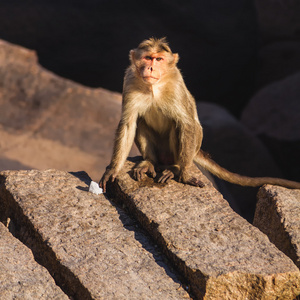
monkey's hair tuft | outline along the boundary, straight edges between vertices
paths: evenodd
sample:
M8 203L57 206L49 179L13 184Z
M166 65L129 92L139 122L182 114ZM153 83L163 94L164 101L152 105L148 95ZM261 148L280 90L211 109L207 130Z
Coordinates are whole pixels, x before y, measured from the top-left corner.
M172 53L172 52L167 41L166 37L161 38L159 39L154 37L150 37L152 38L145 40L139 44L138 49L148 51L153 50L156 52L161 52L165 51L166 52Z

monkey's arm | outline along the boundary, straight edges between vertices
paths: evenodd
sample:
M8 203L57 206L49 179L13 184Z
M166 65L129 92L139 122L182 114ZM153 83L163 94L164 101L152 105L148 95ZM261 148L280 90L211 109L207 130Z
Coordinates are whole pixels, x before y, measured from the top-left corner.
M99 183L99 185L103 190L104 194L106 191L106 183L110 180L114 181L116 176L123 166L128 156L130 151L133 144L134 139L136 130L136 126L137 114L133 114L130 116L126 115L126 109L123 113L122 118L120 122L116 131L116 135L114 145L113 153L110 165L108 166Z

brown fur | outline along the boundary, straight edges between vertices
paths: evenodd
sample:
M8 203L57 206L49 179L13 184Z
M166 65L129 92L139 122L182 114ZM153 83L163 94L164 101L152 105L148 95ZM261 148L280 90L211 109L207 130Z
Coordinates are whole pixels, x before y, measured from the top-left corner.
M232 173L218 165L202 152L201 147L203 135L202 128L198 119L195 101L186 86L179 70L176 65L179 58L178 54L173 54L165 39L158 39L153 38L143 41L136 49L130 51L130 58L131 64L126 71L124 80L123 91L122 116L117 129L112 159L110 164L100 181L100 186L106 191L106 182L114 179L124 164L134 141L142 154L144 160L135 167L133 175L136 180L142 180L147 174L156 178L155 166L163 166L163 171L158 181L167 182L176 176L180 182L202 187L203 183L196 178L192 178L187 171L193 162L203 167L215 175L227 181L244 186L258 186L267 183L280 185L291 188L300 188L300 183L277 178L252 178Z

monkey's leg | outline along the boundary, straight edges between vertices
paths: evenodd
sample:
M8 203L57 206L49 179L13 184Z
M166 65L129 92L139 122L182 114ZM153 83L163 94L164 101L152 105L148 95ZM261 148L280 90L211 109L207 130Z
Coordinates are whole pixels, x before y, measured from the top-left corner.
M144 179L147 174L154 178L156 175L154 164L158 161L157 160L154 147L155 143L155 139L154 132L148 128L143 120L139 120L136 132L135 141L136 144L143 157L144 160L139 163L133 170L133 175L134 179L140 181Z
M180 132L178 140L179 148L178 155L175 161L180 167L179 182L187 184L198 187L203 187L206 185L202 181L196 178L191 176L188 169L192 166L195 155L200 149L202 141L203 133L201 125L199 123L195 123L194 126L182 126L179 132Z

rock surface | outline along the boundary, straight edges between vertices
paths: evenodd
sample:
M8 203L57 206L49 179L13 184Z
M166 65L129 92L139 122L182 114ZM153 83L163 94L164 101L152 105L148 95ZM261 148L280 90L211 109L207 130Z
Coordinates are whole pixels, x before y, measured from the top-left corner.
M282 251L292 259L296 265L300 268L300 190L292 190L277 186L266 185L260 188L255 216L253 224L259 228L263 232L268 235L269 239L273 243Z
M92 89L62 78L46 70L39 65L37 56L35 52L0 40L0 133L1 137L0 144L0 170L11 169L1 163L11 161L27 168L44 169L53 168L61 170L86 170L95 181L99 180L109 162L111 155L114 135L114 131L119 121L121 112L121 95L101 88Z
M71 174L60 171L50 170L42 172L34 171L8 171L1 173L0 205L0 216L11 219L14 224L16 236L33 250L36 260L47 268L56 281L68 295L80 300L86 299L185 299L189 297L176 276L164 261L163 257L145 235L136 227L136 223L131 219L120 209L113 206L103 194L98 196L88 192L90 179L84 172Z
M6 300L11 299L21 299L25 300L38 299L65 299L65 300L69 299L55 283L53 279L45 268L44 268L35 261L31 251L23 244L14 237L2 223L0 223L0 299Z
M215 190L204 176L195 167L190 172L205 182L206 186L202 189L181 184L174 181L167 185L159 185L149 178L139 184L128 175L135 162L127 162L126 166L118 177L116 181L109 186L109 192L117 199L122 201L162 248L169 258L189 281L197 298L218 299L294 299L295 295L300 293L300 272L291 260L270 243L267 237L233 211L219 193Z

